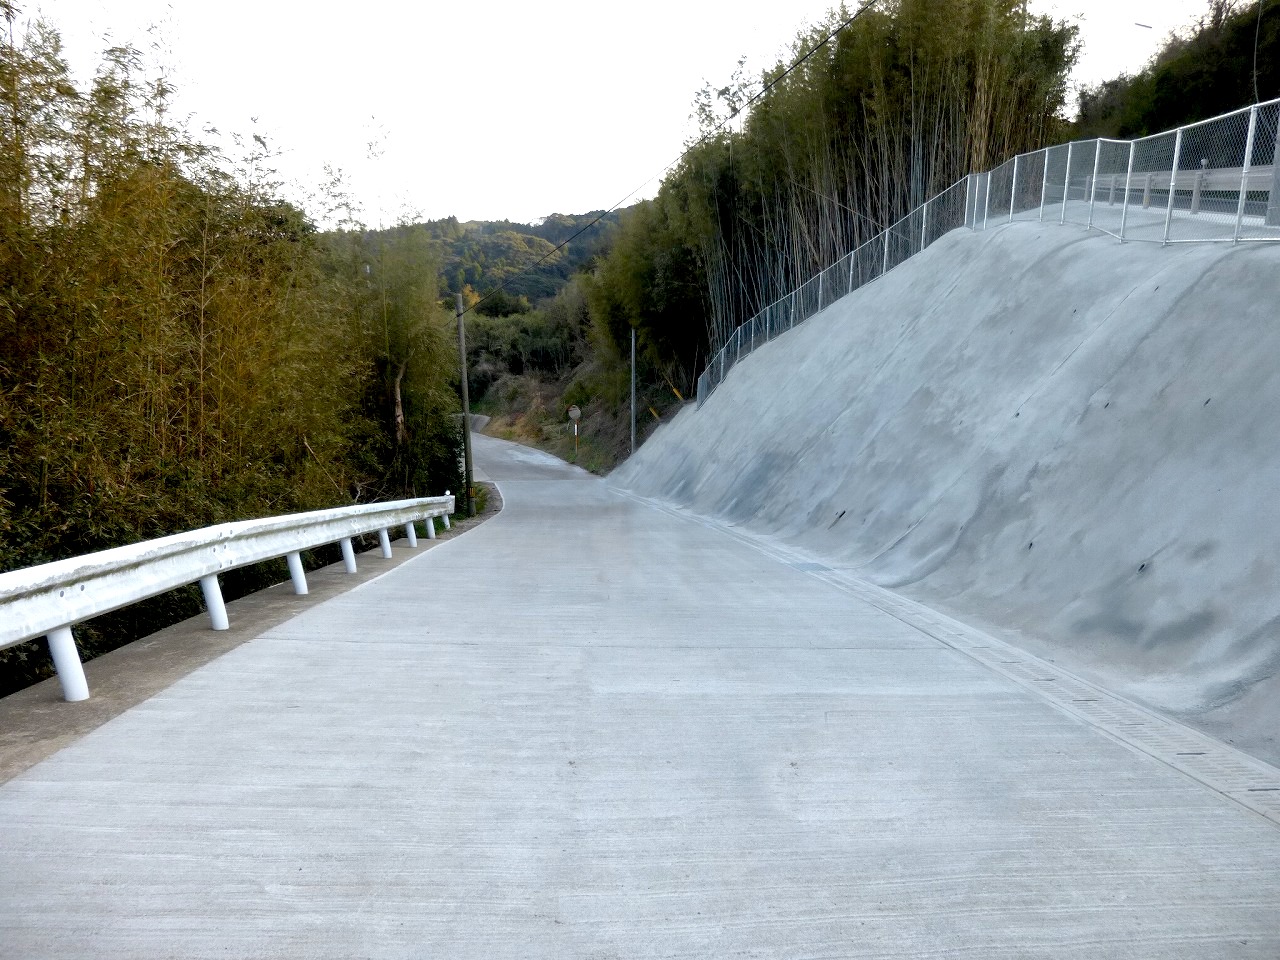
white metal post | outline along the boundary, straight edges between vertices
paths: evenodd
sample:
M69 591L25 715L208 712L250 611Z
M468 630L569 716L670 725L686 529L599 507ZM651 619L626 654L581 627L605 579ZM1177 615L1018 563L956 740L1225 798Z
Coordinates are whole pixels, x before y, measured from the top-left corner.
M381 549L382 557L386 559L391 559L393 555L390 542L388 530L383 528L378 531L379 542Z
M441 517L445 531L451 530L451 523L450 518L448 514L442 514ZM447 490L446 493L447 496Z
M70 625L54 629L46 635L49 650L56 669L65 700L71 702L87 700L90 695L82 664L73 637Z
M1132 176L1136 153L1136 141L1130 141L1130 152L1127 167L1125 186L1125 194L1123 203L1119 236L1120 241L1124 243Z
M1095 142L1095 162L1093 168L1089 201L1089 208L1088 227L1092 229L1094 217L1094 211L1098 173L1100 164L1101 146L1102 141L1100 139Z
M1011 195L1008 222L1012 222L1014 214L1020 155L1015 155L1014 162L1013 177L1011 187Z
M990 210L990 195L992 171L988 170L986 174L983 228L985 231L987 228Z
M1073 153L1074 142L1068 143L1068 150L1066 163L1064 171L1064 192L1060 214L1060 224L1065 224L1065 216L1069 191L1071 164Z
M922 217L921 240L920 250L921 252L926 248L927 229L928 225L929 203L932 201L926 201L923 207Z
M884 245L882 269L882 276L887 273L889 268L888 264L889 258L889 246L890 232L887 228L882 234L884 238Z
M425 521L427 536L430 540L438 539L435 527L435 519L432 517L427 517Z
M343 538L340 542L340 547L342 554L344 564L345 572L349 574L357 573L357 569L353 546L350 538Z
M1042 191L1039 218L1040 222L1043 222L1044 213L1047 197L1048 173L1049 173L1048 166L1050 155L1050 148L1044 149L1044 159L1042 167Z
M1247 197L1248 178L1250 174L1252 157L1255 139L1258 107L1254 105L1250 110L1250 117L1242 168L1241 184L1238 201L1237 215L1233 237L1233 243L1238 243L1240 236ZM1274 157L1273 163L1280 162L1280 157Z
M405 524L405 532L409 548L416 548L418 544L416 532L415 523L411 521Z
M821 271L818 276L818 291L817 310L819 313L822 309L824 283L824 277L825 271Z
M229 621L216 573L201 578L199 582L201 587L213 630L221 631L229 629Z
M288 567L295 595L308 595L308 587L303 566L299 552L289 552L286 557Z
M1173 161L1170 177L1170 183L1165 225L1161 244L1168 244L1176 191L1176 187L1183 135L1183 128L1179 127L1176 134Z

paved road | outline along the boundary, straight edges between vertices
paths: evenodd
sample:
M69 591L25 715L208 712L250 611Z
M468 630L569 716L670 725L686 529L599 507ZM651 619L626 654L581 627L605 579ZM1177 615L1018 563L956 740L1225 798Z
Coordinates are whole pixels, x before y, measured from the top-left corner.
M612 493L603 482L532 451L477 437L478 463L501 487L507 507L496 519L235 649L0 788L0 958L601 958L680 957L1266 958L1280 957L1280 827L1074 717L890 614L719 532Z

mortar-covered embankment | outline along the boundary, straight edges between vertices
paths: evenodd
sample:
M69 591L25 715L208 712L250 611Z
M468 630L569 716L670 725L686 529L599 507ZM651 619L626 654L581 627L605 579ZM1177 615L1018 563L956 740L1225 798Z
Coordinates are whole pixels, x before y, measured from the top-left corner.
M916 258L745 359L701 408L684 410L611 477L614 484L771 535L1091 676L1117 691L1174 714L1275 763L1280 758L1280 246L1120 244L1072 227L1017 223L985 233L953 232Z

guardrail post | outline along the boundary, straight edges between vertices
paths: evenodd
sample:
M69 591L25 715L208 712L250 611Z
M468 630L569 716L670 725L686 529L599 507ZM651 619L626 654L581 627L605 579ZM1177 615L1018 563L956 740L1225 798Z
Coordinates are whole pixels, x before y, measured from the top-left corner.
M1183 136L1183 128L1179 127L1176 134L1173 161L1170 176L1170 182L1165 224L1162 240L1162 244L1167 244L1169 237L1176 193L1177 176L1181 157L1181 151Z
M406 539L410 548L417 548L417 536L414 522L410 520L405 526Z
M451 530L451 524L449 515L446 513L441 515L441 517L445 531Z
M308 595L308 588L305 573L299 552L289 552L286 557L288 567L294 589L295 595Z
M435 517L427 517L425 522L426 524L427 537L431 540L437 539L437 535L435 527Z
M71 702L76 702L88 699L90 695L82 664L74 640L70 625L51 630L46 636L48 647L56 669L65 700Z
M340 542L340 547L346 573L353 574L357 572L355 556L351 538L343 538Z
M222 631L229 629L229 622L217 575L213 574L200 578L201 587L213 630Z
M1257 104L1250 108L1250 117L1242 166L1241 182L1238 200L1237 214L1233 237L1233 243L1238 243L1240 235L1248 190L1248 182L1256 134L1257 112ZM1273 163L1280 163L1280 156L1273 157Z
M1069 191L1070 171L1073 152L1074 142L1069 142L1067 158L1064 170L1064 192L1060 214L1060 224L1065 224L1065 216Z
M1123 243L1125 239L1125 234L1132 176L1136 152L1136 141L1130 141L1130 152L1127 167L1125 186L1125 196L1122 211L1119 236L1119 240Z
M1199 171L1197 171L1194 182L1190 213L1193 215L1198 215L1201 207L1201 195L1208 165L1208 159L1202 158Z
M393 555L390 542L389 533L387 528L381 528L378 532L379 542L381 549L382 557L386 559L392 559Z

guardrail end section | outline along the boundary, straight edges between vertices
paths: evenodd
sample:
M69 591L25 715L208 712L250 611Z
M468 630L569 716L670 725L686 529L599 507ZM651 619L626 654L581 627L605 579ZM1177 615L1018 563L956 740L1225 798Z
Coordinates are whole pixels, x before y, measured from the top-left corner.
M74 640L71 627L67 625L53 630L46 635L50 653L55 665L65 700L69 702L76 702L88 699L90 695L82 664Z

